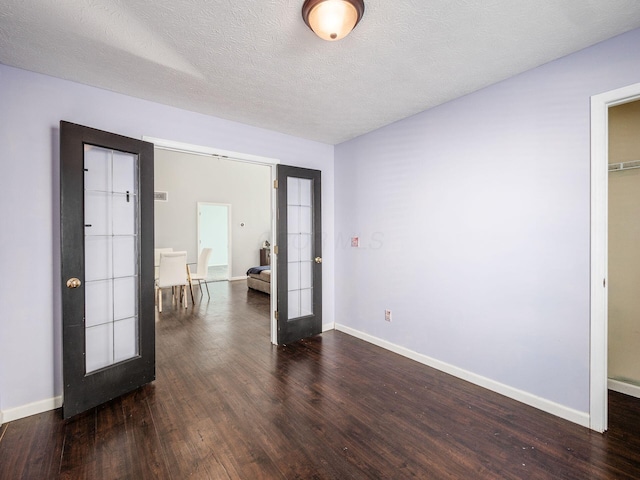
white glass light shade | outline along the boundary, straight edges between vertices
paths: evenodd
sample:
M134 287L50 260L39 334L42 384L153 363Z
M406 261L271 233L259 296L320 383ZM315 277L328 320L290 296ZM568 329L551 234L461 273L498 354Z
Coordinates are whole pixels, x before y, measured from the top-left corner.
M361 0L358 2L359 10L355 6L353 0L323 0L318 2L305 2L303 9L303 16L305 16L305 21L314 32L321 38L328 41L334 41L339 40L347 36L356 25L360 19L362 15L364 7ZM316 3L308 10L304 7L312 3Z

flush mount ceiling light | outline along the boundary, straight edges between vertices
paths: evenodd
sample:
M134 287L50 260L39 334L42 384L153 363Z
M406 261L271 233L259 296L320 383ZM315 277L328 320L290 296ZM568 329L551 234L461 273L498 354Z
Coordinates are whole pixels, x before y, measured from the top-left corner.
M340 40L349 34L358 23L362 17L364 12L364 4L363 0L305 0L302 9L302 15L305 22L314 33L324 40L331 41Z

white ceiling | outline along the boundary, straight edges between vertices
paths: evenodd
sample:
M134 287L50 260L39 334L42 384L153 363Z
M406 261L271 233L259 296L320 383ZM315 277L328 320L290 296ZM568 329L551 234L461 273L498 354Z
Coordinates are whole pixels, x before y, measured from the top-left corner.
M0 63L83 83L149 100L331 144L339 143L640 26L640 0L365 0L365 16L349 37L337 42L323 42L310 31L301 19L301 0L2 0L0 10Z

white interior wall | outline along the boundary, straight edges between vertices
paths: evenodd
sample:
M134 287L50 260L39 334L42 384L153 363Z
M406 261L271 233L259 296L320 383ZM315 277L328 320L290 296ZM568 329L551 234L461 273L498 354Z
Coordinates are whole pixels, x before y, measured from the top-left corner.
M169 191L168 202L155 202L155 243L157 247L171 247L175 250L187 250L189 262L197 262L197 202L224 203L231 204L232 278L245 276L248 268L259 265L259 251L264 241L271 239L271 172L268 166L159 149L155 151L155 191Z
M336 320L340 327L437 365L529 403L587 424L589 411L590 205L590 96L640 81L640 58L637 54L640 30L636 30L337 146L336 151L336 266ZM350 248L347 237L358 234L362 248ZM384 309L393 311L393 322L384 322Z
M0 180L0 215L2 222L0 241L0 272L18 285L29 285L29 288L0 289L0 298L4 313L0 317L0 409L5 421L52 408L60 404L62 388L59 241L59 120L65 120L136 138L145 136L277 159L282 163L321 170L323 177L323 225L324 229L323 298L324 324L334 321L334 250L333 245L334 205L333 146L298 138L205 115L195 113L35 73L0 65L0 158L3 170Z

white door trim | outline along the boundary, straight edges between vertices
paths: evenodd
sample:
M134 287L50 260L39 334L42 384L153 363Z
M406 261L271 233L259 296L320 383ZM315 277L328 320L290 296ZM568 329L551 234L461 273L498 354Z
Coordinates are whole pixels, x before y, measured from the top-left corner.
M591 97L591 261L590 350L590 429L600 432L606 431L608 426L607 391L608 305L608 185L608 108L640 99L640 83L599 94Z
M141 138L146 141L154 144L156 148L206 156L214 156L234 161L245 162L269 166L271 171L271 184L272 186L277 178L277 166L280 162L280 160L272 158L230 151L199 145L191 144L147 136ZM275 316L275 312L277 308L277 260L272 256L271 269L271 275L270 336L272 344L277 345L277 322ZM277 192L275 188L271 188L271 234L270 245L276 245L277 214L276 209Z
M158 148L174 151L207 156L215 156L231 160L268 165L280 164L280 160L276 159L249 154L224 150L216 148L174 141L147 136L143 136L142 140L152 143Z

